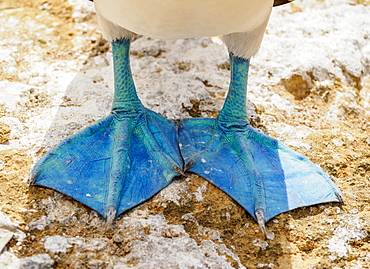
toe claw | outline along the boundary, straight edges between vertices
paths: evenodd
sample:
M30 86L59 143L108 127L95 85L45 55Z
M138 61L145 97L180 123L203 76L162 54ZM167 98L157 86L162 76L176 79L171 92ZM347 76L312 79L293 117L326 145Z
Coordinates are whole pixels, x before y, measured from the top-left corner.
M184 172L181 168L182 167L180 167L177 165L173 165L172 167L175 172L183 176L186 176Z
M184 171L188 171L194 164L195 163L194 159L190 159L185 165Z
M106 209L106 218L105 229L109 229L111 226L116 216L117 210L115 207L111 206Z
M336 192L336 197L337 197L339 202L342 203L344 203L344 199L340 192Z
M31 173L30 178L30 186L34 184L35 183L37 178L37 174L35 173Z
M266 221L266 216L264 210L260 209L259 209L255 211L255 215L257 219L258 224L264 235L266 236L267 234L265 223Z

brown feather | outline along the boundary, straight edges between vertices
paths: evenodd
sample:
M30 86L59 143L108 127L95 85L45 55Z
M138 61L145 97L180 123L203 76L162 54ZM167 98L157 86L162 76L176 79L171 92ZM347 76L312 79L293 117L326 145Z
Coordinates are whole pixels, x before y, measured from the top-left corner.
M277 6L292 2L293 1L295 0L274 0L274 5L272 6Z

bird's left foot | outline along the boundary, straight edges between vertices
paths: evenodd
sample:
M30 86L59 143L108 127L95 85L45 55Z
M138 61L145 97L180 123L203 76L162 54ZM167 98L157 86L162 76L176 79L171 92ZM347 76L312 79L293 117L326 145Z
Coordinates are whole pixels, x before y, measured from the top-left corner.
M321 169L306 158L275 139L267 136L257 131L249 125L247 121L235 119L219 119L186 119L181 122L180 137L180 149L184 159L186 169L202 176L227 193L242 206L256 219L263 230L265 222L279 214L300 207L321 203L336 201L341 201L340 191L325 173Z
M231 81L228 95L223 108L216 119L186 119L181 121L180 134L180 148L185 164L185 169L197 173L211 182L229 195L248 211L258 222L261 228L265 233L265 222L279 214L300 207L321 203L336 201L341 201L340 191L324 172L305 157L286 146L280 142L257 131L250 126L246 114L246 90L249 61L230 55L231 66Z

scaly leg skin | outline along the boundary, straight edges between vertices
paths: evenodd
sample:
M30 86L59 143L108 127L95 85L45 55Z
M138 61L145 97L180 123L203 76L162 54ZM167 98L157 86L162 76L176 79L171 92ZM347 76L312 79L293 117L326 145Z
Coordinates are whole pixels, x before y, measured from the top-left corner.
M67 139L51 150L37 163L32 172L32 184L44 186L61 192L79 201L97 211L106 218L108 226L116 216L150 198L169 184L174 177L182 173L183 162L178 147L178 127L170 121L143 106L137 96L129 65L129 54L130 40L120 39L112 43L114 59L115 92L112 110L110 115Z
M281 213L300 207L316 204L335 201L342 201L340 191L324 172L302 155L294 151L277 140L269 137L255 130L249 125L246 112L246 98L249 61L235 56L231 52L230 56L231 72L231 79L229 91L223 108L216 119L186 119L181 121L180 138L180 148L185 164L185 169L197 173L211 182L229 195L248 211L257 221L262 230L266 234L265 223L273 217Z

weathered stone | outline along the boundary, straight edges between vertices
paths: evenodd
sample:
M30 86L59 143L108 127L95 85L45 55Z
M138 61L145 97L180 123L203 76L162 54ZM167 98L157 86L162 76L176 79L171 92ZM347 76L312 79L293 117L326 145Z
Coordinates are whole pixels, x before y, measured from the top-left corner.
M268 237L264 238L255 221L232 199L204 179L192 174L175 180L171 185L143 204L119 217L107 231L103 219L94 211L67 197L50 190L36 187L28 188L28 175L33 163L61 140L109 113L113 92L112 56L107 42L102 40L91 1L33 0L2 0L0 6L0 210L27 232L26 238L14 236L0 256L0 268L8 268L129 268L304 268L365 268L369 262L370 176L369 44L370 22L368 1L322 0L297 1L274 9L260 52L252 59L249 79L248 110L253 126L289 145L307 156L327 172L343 192L345 204L327 204L298 209L278 216L267 224ZM215 117L222 106L228 86L229 76L228 56L218 37L180 40L156 40L139 36L132 44L131 58L132 68L139 95L145 105L172 120L191 116Z
M9 126L5 124L0 122L0 144L5 142L9 140L10 135L11 131L10 133L10 128Z

